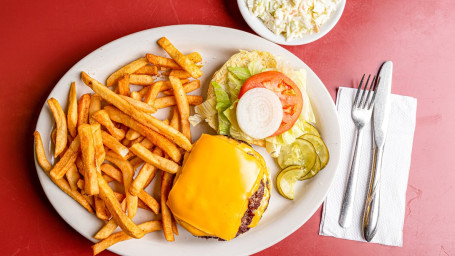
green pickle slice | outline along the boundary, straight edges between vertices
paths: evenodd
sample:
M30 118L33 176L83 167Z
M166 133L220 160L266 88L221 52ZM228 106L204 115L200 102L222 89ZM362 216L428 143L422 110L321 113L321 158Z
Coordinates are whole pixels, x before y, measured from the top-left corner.
M304 180L309 179L315 176L321 169L321 162L319 157L318 156L315 164L311 170L309 171L304 175L299 178L300 181Z
M300 139L296 139L292 144L282 147L280 154L278 157L278 164L280 168L284 169L289 166L300 166L302 169L311 170L315 163L316 162L317 152L314 146L309 141Z
M304 126L304 130L306 133L304 134L310 134L320 137L320 134L316 128L311 124L307 122L305 122ZM304 136L302 135L300 138L301 138Z
M325 144L321 138L317 136L310 134L306 134L301 137L301 138L310 142L314 147L320 160L321 164L321 169L323 169L327 164L329 160L329 152Z
M294 198L294 186L297 180L307 171L298 166L290 166L281 171L277 177L276 184L278 192L285 198L293 200Z

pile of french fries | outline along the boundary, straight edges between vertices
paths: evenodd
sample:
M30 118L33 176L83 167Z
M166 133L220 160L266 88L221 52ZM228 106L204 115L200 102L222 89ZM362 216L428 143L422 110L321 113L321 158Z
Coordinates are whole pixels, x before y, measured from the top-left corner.
M201 96L186 95L200 87L198 78L202 76L201 66L194 64L202 61L200 54L196 52L185 55L175 48L167 38L163 37L156 42L169 54L170 58L149 54L124 66L110 75L106 81L106 86L91 77L86 72L81 72L81 80L93 90L95 94L84 94L77 100L75 81L71 85L68 97L67 115L56 99L51 98L47 102L57 124L51 136L55 147L54 153L55 162L53 166L47 159L39 131L34 131L36 156L39 164L53 182L88 211L106 223L94 236L101 241L92 246L94 256L115 243L133 238L141 238L147 233L162 230L167 241L174 241L174 234L178 235L177 224L165 202L173 183L174 174L181 169L182 154L192 149L190 125L188 120L190 112L189 105L196 105L202 102ZM161 220L150 221L139 224L134 223L132 219L136 215L138 207L148 210L153 214L161 214ZM151 182L159 170L161 170L161 189L160 198L157 199L144 190ZM160 120L150 115L159 109L173 106L172 116L167 120ZM113 190L109 183L118 183L122 189L118 191ZM132 90L132 85L139 85L140 90ZM164 75L168 80L156 80ZM118 226L122 231L113 233ZM158 97L161 92L166 96Z

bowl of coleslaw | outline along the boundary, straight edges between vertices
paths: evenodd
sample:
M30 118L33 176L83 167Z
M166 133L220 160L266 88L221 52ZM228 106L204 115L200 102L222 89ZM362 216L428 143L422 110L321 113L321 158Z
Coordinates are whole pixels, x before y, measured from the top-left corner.
M346 2L346 0L237 0L240 11L245 21L257 34L266 39L282 45L303 45L314 41L322 37L330 31L336 24L342 15Z

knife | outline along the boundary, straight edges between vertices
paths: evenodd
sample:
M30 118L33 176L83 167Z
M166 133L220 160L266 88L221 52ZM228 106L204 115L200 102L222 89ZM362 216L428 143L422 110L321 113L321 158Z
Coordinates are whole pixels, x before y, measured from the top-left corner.
M370 242L375 235L378 227L379 212L380 194L381 176L382 158L386 137L390 112L390 101L392 78L393 63L390 61L386 61L382 66L379 74L377 88L376 97L374 102L373 119L373 128L375 149L370 176L370 180L368 188L368 195L365 203L363 223L363 235L366 241Z

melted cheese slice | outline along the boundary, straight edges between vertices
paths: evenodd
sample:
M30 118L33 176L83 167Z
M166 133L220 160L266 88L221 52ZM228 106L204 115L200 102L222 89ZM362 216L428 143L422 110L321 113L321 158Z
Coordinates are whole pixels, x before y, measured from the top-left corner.
M248 200L256 191L263 176L263 165L256 157L246 153L243 149L244 145L233 143L221 137L203 134L195 144L182 169L180 174L169 195L167 203L175 217L206 234L228 240L235 238L243 216L248 206Z

